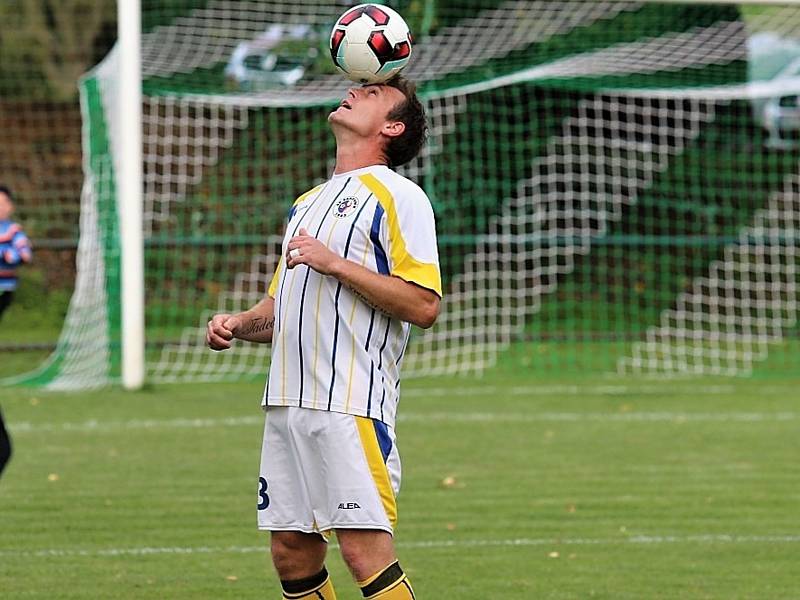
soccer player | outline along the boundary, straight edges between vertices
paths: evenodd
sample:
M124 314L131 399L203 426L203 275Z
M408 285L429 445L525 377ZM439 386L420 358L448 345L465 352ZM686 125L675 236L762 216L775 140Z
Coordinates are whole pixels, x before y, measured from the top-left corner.
M399 393L400 367L412 324L428 329L439 315L441 283L433 210L426 195L417 185L391 170L415 157L424 143L427 130L425 115L412 83L399 76L385 83L353 88L327 119L337 142L336 165L332 178L299 197L291 208L280 260L265 299L243 313L214 315L207 327L207 344L214 350L230 349L233 338L258 342L272 342L272 361L263 400L266 414L258 492L258 528L271 531L272 558L282 584L284 598L330 600L336 596L324 565L328 535L335 531L343 557L365 597L386 600L414 598L412 588L396 557L392 537L397 516L395 499L400 485L400 463L394 428Z
M20 264L30 262L32 258L32 253L29 241L20 225L11 220L14 210L13 196L11 190L4 185L0 185L0 318L11 303L18 283L16 270Z

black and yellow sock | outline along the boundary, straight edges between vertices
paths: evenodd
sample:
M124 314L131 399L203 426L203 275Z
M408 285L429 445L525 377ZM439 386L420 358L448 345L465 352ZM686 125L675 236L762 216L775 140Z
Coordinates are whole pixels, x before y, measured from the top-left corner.
M414 593L409 581L398 562L394 562L386 568L365 580L358 583L364 597L368 599L391 600L411 600L415 599Z
M336 595L327 570L324 567L318 574L305 578L297 580L281 581L281 585L283 590L283 598L289 600L336 600Z

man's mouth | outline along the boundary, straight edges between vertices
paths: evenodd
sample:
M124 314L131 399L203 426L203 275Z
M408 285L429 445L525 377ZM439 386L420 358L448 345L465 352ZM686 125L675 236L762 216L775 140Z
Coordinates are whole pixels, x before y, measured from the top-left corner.
M352 108L348 101L347 100L343 100L340 105L340 107L343 107L347 109L348 110L352 110Z

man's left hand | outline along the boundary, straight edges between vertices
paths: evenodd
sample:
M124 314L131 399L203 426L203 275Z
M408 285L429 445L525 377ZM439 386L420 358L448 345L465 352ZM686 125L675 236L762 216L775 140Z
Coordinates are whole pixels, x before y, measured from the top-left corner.
M287 267L291 269L298 265L304 264L318 272L324 275L330 275L339 261L344 259L330 250L321 242L310 234L305 228L301 228L298 235L291 238L288 244L285 258Z

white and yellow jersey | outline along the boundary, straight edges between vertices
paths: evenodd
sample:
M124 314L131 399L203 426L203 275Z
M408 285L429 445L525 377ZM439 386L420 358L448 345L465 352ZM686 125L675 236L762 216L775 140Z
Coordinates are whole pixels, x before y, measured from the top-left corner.
M332 411L373 418L393 427L399 394L400 366L410 332L409 324L372 308L334 277L321 275L303 264L290 270L280 260L268 292L275 300L275 321L271 366L262 404L272 406L293 406ZM333 176L324 184L299 197L290 212L282 250L285 257L288 241L303 228L334 252L377 273L396 276L442 295L434 216L428 197L416 184L384 166L372 166Z

